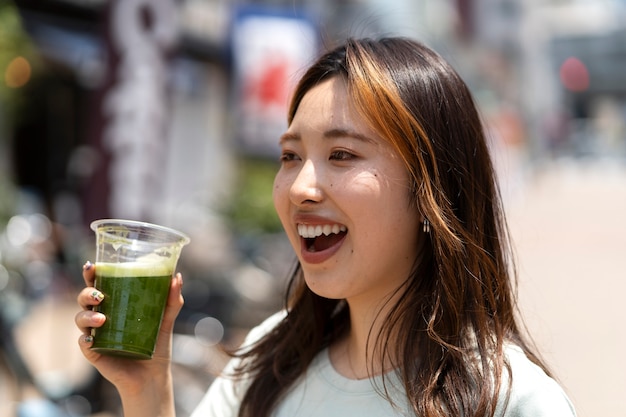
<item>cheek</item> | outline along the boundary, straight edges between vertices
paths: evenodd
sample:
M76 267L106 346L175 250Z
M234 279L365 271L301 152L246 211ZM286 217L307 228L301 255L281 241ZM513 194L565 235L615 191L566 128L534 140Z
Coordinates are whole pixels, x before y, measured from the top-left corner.
M399 173L396 175L377 175L377 182L370 182L367 195L371 197L366 201L363 199L359 204L366 209L369 221L372 225L372 230L377 230L383 237L395 236L404 240L408 237L417 235L416 231L419 226L419 218L417 210L410 202L410 197L406 178Z
M289 193L289 186L286 182L284 176L278 173L274 180L272 195L274 206L277 213L282 222L285 208L288 204L289 198L288 191Z
M277 211L279 210L280 202L282 199L281 193L283 192L283 184L281 184L280 179L277 175L274 180L273 187L272 195L274 206Z

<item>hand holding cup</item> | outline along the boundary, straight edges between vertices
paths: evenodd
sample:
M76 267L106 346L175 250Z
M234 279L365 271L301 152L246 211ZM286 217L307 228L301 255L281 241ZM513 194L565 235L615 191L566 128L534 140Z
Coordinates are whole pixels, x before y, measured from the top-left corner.
M78 343L84 355L104 377L114 384L120 393L127 415L155 415L156 411L174 416L171 374L170 367L172 334L175 320L183 305L181 274L173 275L182 247L189 243L189 238L180 232L153 224L122 220L100 220L92 223L92 228L96 233L97 248L95 265L88 262L83 266L83 277L87 286L78 294L78 302L82 309L76 316L75 321L82 333Z

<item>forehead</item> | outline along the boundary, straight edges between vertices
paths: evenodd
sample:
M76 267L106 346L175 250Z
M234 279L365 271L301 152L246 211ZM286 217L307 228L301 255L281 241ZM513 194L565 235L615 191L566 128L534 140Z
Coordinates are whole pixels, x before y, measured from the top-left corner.
M350 95L345 81L339 77L333 77L311 88L303 97L298 107L287 133L299 133L303 131L310 130L319 132L331 130L347 130L357 132L365 137L369 137L373 139L380 139L376 132L370 127L366 119L357 109Z
M298 114L306 113L311 117L311 112L315 113L322 112L321 117L337 119L347 118L352 109L353 105L349 97L346 82L340 78L334 77L321 82L314 86L305 93L294 116L294 121L298 116Z

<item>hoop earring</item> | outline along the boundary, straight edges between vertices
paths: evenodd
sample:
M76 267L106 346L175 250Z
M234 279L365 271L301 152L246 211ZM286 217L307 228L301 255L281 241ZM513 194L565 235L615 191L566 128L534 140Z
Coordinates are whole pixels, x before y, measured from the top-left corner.
M423 231L426 233L430 233L431 229L431 227L430 223L428 219L424 219L423 224Z

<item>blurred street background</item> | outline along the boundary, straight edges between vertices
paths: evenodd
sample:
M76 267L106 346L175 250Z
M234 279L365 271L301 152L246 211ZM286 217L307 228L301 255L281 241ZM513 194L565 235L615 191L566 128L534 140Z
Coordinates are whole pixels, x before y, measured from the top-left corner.
M540 349L582 416L622 417L626 408L626 307L626 8L626 0L103 0L0 0L0 417L121 417L116 391L90 368L78 350L74 318L83 262L94 259L94 239L88 223L106 217L137 219L174 227L190 235L192 242L184 251L178 267L185 276L185 306L175 327L174 372L178 417L187 417L225 361L216 345L236 345L247 330L278 309L293 256L272 208L271 190L290 91L300 72L319 52L352 36L406 35L423 41L449 60L469 84L485 119L518 257L520 309Z

